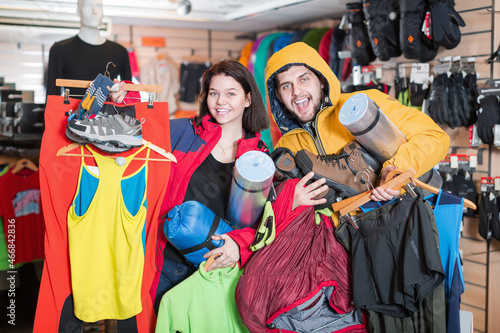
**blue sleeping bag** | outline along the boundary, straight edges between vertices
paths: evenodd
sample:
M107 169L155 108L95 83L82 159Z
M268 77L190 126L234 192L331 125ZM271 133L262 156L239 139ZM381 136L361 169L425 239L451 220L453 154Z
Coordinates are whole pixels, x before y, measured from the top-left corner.
M219 241L212 240L211 236L215 234L218 235L226 233L234 229L224 220L214 214L211 210L201 203L194 201L188 201L176 206L169 211L163 227L165 235L169 242L190 262L197 267L202 262L206 260L203 255L213 249L222 246L224 242L223 240Z

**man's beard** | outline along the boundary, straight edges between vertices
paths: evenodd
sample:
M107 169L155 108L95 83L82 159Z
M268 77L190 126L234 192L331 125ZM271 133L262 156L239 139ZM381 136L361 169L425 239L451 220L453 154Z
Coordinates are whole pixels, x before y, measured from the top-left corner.
M315 105L314 106L314 112L311 116L310 119L300 119L298 115L292 112L290 112L291 116L300 123L303 124L309 123L315 120L316 116L323 106L322 99L320 99L318 103Z

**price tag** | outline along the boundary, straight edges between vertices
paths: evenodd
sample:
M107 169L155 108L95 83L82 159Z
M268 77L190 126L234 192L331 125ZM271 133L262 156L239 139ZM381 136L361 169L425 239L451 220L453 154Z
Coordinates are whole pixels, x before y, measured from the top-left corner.
M458 156L454 156L452 154L450 157L450 167L453 169L458 169Z
M477 168L477 155L469 155L469 167L472 168Z

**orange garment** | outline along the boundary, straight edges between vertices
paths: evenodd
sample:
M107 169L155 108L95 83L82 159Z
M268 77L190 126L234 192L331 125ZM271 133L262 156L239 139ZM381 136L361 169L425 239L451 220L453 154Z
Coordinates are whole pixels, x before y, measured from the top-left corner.
M68 104L64 104L62 96L48 96L45 112L45 130L42 142L40 157L40 181L43 210L46 223L45 246L45 260L34 325L34 333L58 332L63 305L71 292L71 284L67 226L67 213L76 190L81 161L81 157L66 156L56 157L58 149L72 142L65 137L66 118L65 112L78 107L80 100L70 99ZM153 302L149 290L156 270L155 261L155 250L158 228L158 216L169 175L171 162L158 162L150 161L148 166L147 197L148 204L146 226L145 262L141 289L142 311L136 317L138 332L154 332L156 318L153 308ZM143 138L170 152L169 116L166 102L155 102L152 109L147 109L147 103L128 104L135 107L137 119L143 120ZM145 161L132 160L130 170L137 170ZM149 158L165 158L152 150ZM89 165L95 162L93 158L85 158L85 163ZM130 150L117 156L128 156L136 150ZM76 149L70 152L78 154L80 150Z

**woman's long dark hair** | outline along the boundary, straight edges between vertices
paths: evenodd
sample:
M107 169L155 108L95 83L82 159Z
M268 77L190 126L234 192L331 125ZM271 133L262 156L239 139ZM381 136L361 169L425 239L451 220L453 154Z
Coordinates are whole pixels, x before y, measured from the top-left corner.
M261 95L254 78L247 68L237 61L231 60L222 60L209 68L203 75L201 84L200 103L200 111L195 120L196 124L200 127L203 117L209 113L207 102L211 79L217 75L226 75L231 77L237 81L242 87L246 95L250 93L251 102L250 106L246 107L243 114L242 125L245 130L252 132L258 132L269 127L269 121L268 114L263 102Z

